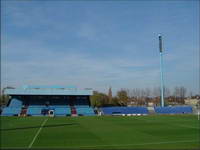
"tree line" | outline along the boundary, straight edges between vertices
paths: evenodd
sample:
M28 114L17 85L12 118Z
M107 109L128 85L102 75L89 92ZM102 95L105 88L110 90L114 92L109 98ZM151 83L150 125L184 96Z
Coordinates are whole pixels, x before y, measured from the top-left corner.
M125 106L129 105L142 106L148 106L151 102L155 106L161 105L160 104L160 90L159 86L154 88L144 88L124 89L118 90L115 96L112 96L112 91L110 87L107 94L101 92L95 91L94 91L92 96L90 98L91 104L93 107L112 106ZM170 88L164 87L164 91L165 103L167 105L184 104L185 102L184 100L187 94L187 89L183 86L177 86L172 90L168 89ZM7 87L5 88L4 87L0 94L0 106L5 105L6 105L9 99L9 96L3 94L5 89L9 89L13 89L13 87ZM196 98L195 97L191 92L187 95L192 98Z
M152 89L150 88L142 88L126 89L122 89L118 91L117 90L116 96L112 96L112 92L110 87L108 93L108 94L103 93L96 91L93 92L93 94L90 99L91 100L91 104L93 107L112 106L125 106L129 105L142 106L148 106L150 103L154 105L155 106L159 106L160 104L160 87L156 87ZM168 89L170 88L164 87L164 90L165 104L168 105L184 104L185 103L184 99L186 98L187 93L187 89L183 86L177 86L172 90ZM192 97L192 95L189 96Z

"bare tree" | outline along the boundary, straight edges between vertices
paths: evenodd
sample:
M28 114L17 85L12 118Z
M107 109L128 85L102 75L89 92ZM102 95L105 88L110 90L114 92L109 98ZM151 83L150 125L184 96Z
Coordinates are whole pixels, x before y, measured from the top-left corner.
M151 94L151 89L149 88L145 88L145 97L149 97Z
M131 98L132 96L131 90L127 89L123 89L126 91L128 98Z
M187 91L185 87L181 86L180 87L176 86L174 89L174 96L175 100L174 98L175 102L184 104L184 99L186 94L186 90Z
M176 86L174 89L174 94L173 94L175 97L176 98L180 97L180 92L179 87Z
M153 92L153 96L156 97L160 97L160 88L158 87L154 87Z
M108 95L109 103L112 103L112 90L110 86L109 88Z
M164 87L164 97L169 97L170 95L170 89L166 87Z
M146 94L144 89L141 89L141 96L140 94L141 98L143 98L147 95Z
M183 99L185 98L187 90L184 86L181 86L180 89L180 98Z
M191 99L193 96L193 94L191 90L189 95Z

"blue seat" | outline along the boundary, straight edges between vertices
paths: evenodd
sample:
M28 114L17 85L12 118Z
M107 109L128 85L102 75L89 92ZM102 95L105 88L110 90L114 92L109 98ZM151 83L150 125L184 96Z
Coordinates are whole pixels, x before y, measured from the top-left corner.
M68 107L55 107L55 112L53 113L57 116L64 116L72 114L71 113L71 109Z
M54 108L65 107L69 108L71 106L67 105L50 105L50 107Z
M20 114L22 106L22 101L18 99L14 98L12 99L11 99L8 107L3 108L1 115L4 116L11 116Z
M21 106L20 108L10 107L5 107L2 112L1 115L4 116L11 116L20 114L21 110Z
M75 107L79 108L83 108L81 107L85 108L89 108L91 106L87 105L75 105Z
M22 107L22 101L18 99L14 98L12 99L11 100L9 106L9 107L13 107L20 108Z
M190 106L175 106L171 107L154 107L155 112L159 114L179 114L192 113L192 107Z
M115 114L148 114L148 111L146 107L126 107L122 106L124 107L102 107L101 110L102 110L104 114L110 115Z
M35 108L46 107L45 105L29 105L29 108Z
M40 106L36 107L36 106L33 107L29 106L27 110L27 114L30 115L34 116L38 116L42 115L41 111L42 111L43 108L44 110L44 106Z
M77 114L80 115L90 116L94 116L95 114L93 108L92 108L88 106L83 107L85 106L76 106Z

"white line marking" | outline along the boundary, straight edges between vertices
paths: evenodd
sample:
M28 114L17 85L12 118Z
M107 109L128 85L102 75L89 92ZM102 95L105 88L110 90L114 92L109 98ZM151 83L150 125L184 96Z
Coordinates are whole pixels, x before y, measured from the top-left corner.
M141 145L153 145L164 144L177 143L192 142L197 142L200 140L186 140L188 141L184 140L186 141L174 141L162 142L158 142L146 143L132 144L126 144L122 145L124 144L120 145L121 144L115 145L98 145L90 146L92 145L88 146L81 146L78 148L85 147L96 147L109 146L107 147L111 146L115 146L113 147L120 146L132 146L136 145L134 146Z
M40 132L42 128L45 124L47 122L48 118L45 120L44 120L39 129L35 135L33 139L29 145L28 148L31 148L36 139Z
M188 142L186 143L191 142L199 142L199 140L186 140L184 141L175 141L161 142L144 143L132 144L126 144L122 145L124 144L120 145L97 145L91 146L93 145L85 146L79 146L79 148L84 147L82 148L87 147L94 147L109 146L132 146L137 145L135 146L140 145L152 145L156 144L154 145L163 144L177 143L181 143ZM20 149L24 149L24 147L6 147L6 149L11 149L15 148ZM60 146L56 147L57 148L77 148L77 146L65 147L58 147ZM38 147L35 149L39 148L37 149L42 148L47 148L47 149L52 147Z

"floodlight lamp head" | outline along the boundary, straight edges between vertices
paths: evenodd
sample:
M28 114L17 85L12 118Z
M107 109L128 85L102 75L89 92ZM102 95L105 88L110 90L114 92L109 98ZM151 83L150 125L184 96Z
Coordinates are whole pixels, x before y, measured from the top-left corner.
M159 42L159 50L161 54L163 50L162 49L162 38L161 34L158 34Z

